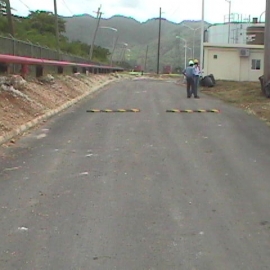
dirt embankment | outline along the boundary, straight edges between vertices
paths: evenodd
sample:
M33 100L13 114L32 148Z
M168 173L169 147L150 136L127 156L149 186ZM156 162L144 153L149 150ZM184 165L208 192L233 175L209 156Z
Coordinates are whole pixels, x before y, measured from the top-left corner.
M0 79L0 138L10 137L13 131L26 124L68 103L82 96L89 94L100 85L101 87L104 83L113 81L122 77L122 75L114 74L108 75L89 75L89 76L78 74L73 75L66 75L56 76L48 75L40 80L32 79L23 80L20 76L15 75L7 77L1 76Z

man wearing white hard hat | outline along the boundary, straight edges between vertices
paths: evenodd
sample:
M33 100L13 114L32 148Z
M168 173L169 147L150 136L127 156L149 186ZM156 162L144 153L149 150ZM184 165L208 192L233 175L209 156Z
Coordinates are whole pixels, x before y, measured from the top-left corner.
M194 63L191 59L189 62L189 66L182 72L186 78L187 92L187 98L190 98L193 92L194 92L195 74Z
M198 94L199 82L201 74L200 66L199 65L199 61L196 59L194 59L194 67L195 71L194 82L194 86L193 91L191 95L193 94L195 98L199 98Z

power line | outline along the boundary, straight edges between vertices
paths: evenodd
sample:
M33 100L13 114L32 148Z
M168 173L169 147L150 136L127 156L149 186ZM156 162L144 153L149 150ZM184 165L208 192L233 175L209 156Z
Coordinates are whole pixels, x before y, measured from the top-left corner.
M173 8L168 11L170 12L166 12L167 16L166 15L167 18L172 16L180 9L181 5L180 6L178 2L178 5L173 6Z
M26 4L21 0L19 0L20 3L25 6L28 10L29 11L31 11L28 5Z
M73 13L66 3L65 0L62 0L62 2L66 8L71 14L72 16L73 14Z
M174 11L180 7L177 5L175 5L171 7L166 13L166 14L171 15L171 14L176 12Z
M86 4L87 2L87 6L90 8L92 8L92 7L88 1L87 0L83 0Z
M180 7L179 5L175 10L174 8L174 11L170 14L168 15L173 16L177 11L178 13L178 11Z

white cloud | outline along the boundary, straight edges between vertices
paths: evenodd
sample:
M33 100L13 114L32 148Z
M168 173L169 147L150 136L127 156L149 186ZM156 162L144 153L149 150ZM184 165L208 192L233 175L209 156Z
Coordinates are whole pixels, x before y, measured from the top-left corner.
M87 14L95 15L94 11L101 5L104 13L104 17L107 18L117 14L133 17L140 21L145 21L148 19L159 16L159 8L161 7L163 12L162 16L169 20L180 22L187 19L194 20L199 20L201 17L201 0L136 0L58 0L58 14L68 16L75 14L89 13ZM249 0L231 0L232 6L232 13L236 13L243 17L259 17L261 13L265 10L265 0L257 0L256 2ZM224 21L224 16L228 15L229 5L225 0L205 0L205 20L206 20L212 23ZM40 1L34 0L14 0L10 2L17 11L16 13L22 15L26 15L28 11L27 6L32 10L48 10L53 11L53 0ZM21 2L25 3L24 6Z

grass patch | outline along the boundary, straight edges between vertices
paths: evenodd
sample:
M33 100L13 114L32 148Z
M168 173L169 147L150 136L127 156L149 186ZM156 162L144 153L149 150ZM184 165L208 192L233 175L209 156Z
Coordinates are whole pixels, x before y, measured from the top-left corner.
M234 104L236 106L244 109L250 114L257 115L261 119L267 122L268 125L270 125L270 99L266 98L264 94L262 93L261 89L260 82L245 82L223 81L217 81L216 87L210 88L202 88L201 91L206 94L216 97L228 103Z

